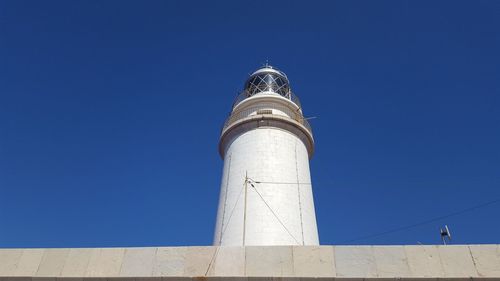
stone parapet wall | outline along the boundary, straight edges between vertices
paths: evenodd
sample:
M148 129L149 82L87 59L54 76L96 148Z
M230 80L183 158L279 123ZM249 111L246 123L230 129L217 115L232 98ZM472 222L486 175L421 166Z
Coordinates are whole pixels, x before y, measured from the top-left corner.
M459 245L437 246L263 246L241 247L159 247L137 248L68 248L46 249L0 249L0 280L38 280L51 281L56 279L131 280L200 280L204 279L211 280L299 280L303 281L314 280L449 280L500 280L500 245Z

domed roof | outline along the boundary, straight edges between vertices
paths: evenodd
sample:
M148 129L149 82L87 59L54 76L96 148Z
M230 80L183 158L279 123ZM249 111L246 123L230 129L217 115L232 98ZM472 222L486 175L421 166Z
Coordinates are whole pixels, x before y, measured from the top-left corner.
M278 75L282 76L288 80L288 79L285 73L279 70L268 64L267 64L262 67L258 69L250 75L252 76L261 73L266 72L270 73L274 73Z
M249 97L262 92L273 92L285 97L289 97L290 93L289 81L285 73L276 69L271 66L266 64L266 65L252 73L248 79L245 84L245 91L248 97Z

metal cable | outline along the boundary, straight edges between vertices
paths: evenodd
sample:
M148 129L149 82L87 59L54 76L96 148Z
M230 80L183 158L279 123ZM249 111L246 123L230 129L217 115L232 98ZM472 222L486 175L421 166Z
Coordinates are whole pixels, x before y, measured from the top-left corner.
M278 221L292 238L294 239L297 244L301 244L292 234L290 231L280 219L270 206L263 197L260 193L256 188L255 186L251 184L251 185L262 200L267 207L276 218ZM257 183L256 181L255 183Z
M433 218L420 222L414 224L396 228L386 231L374 234L363 236L353 239L347 240L341 243L346 243L373 238L388 234L405 230L420 226L447 218L459 215L471 211L491 205L500 202L500 198L494 200L477 205L464 209L445 215Z
M207 276L212 266L212 265L216 258L218 254L219 250L221 246L220 244L221 244L223 237L235 210L241 196L242 192L244 188L244 184L243 187L241 189L237 199L232 209L225 228L221 231L221 235L219 245L216 250L209 264L205 273L205 276Z
M229 184L229 179L231 164L232 154L230 154L229 157L228 172L227 170L226 184L224 194L224 201L222 218L221 227L221 231L219 243L220 245L222 241L222 232L224 228L224 224L225 214L227 202L227 196Z
M221 234L221 237L220 241L222 241L222 238L226 231L230 221L233 215L240 198L242 193L244 189L244 185L241 189L236 202L232 209L226 225Z

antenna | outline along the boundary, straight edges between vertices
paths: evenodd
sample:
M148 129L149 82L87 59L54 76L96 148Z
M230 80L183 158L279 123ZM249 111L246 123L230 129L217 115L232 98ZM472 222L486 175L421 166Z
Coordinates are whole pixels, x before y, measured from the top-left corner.
M318 116L313 116L311 117L303 118L303 120L305 120L316 119L317 117Z
M444 230L442 227L440 230L440 235L443 242L443 245L447 245L446 241L448 240L448 244L451 240L451 233L447 225L446 224Z
M265 63L262 64L263 67L270 68L274 68L269 64L269 60L270 59L266 58Z

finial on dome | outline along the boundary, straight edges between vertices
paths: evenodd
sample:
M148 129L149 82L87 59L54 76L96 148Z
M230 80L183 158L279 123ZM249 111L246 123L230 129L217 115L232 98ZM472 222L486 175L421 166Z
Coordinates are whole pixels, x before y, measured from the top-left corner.
M265 62L263 65L264 68L272 68L270 69L274 68L269 64L269 60L267 58Z

